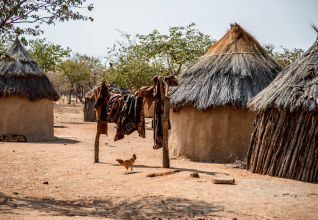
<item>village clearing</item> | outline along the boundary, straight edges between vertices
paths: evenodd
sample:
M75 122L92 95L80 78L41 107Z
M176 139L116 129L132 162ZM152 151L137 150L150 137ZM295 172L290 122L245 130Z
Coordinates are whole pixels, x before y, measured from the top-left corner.
M316 184L250 173L244 169L233 168L233 164L208 163L196 162L183 159L170 158L171 169L162 169L162 150L153 150L153 133L151 129L151 119L146 119L146 139L140 138L136 132L114 143L115 130L113 122L108 125L109 136L101 135L100 142L100 163L94 164L94 144L96 132L96 122L83 122L82 105L74 103L70 105L60 102L54 109L56 140L41 143L21 142L0 142L0 219L72 219L76 218L89 219L265 219L318 219L318 193ZM135 153L137 158L132 170L125 174L125 168L116 162L116 159L129 159ZM235 184L212 184L212 178L235 178ZM170 175L160 175L153 177L146 177L150 174L173 171L177 169L181 170ZM199 172L199 178L189 177L194 172Z

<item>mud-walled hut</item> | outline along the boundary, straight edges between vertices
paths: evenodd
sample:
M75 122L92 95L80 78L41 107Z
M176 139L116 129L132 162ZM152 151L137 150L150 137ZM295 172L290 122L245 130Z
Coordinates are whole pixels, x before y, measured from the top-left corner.
M21 44L18 38L4 55L0 59L0 113L1 117L0 124L0 135L12 134L19 135L24 135L27 139L27 141L41 141L54 139L54 129L53 102L58 100L59 96L54 87L45 73L31 57Z
M255 123L255 128L252 135L247 157L247 169L254 173L265 174L308 182L318 182L318 80L318 38L313 46L298 59L283 70L271 84L248 103L248 107L252 110L258 112Z
M85 100L84 103L84 121L87 122L97 122L97 120L95 108L95 98L94 89L92 89L85 94L84 99Z
M84 99L84 106L83 110L84 114L84 121L87 122L95 122L97 121L95 107L95 99L94 88L93 88L85 94ZM111 93L124 95L129 94L131 93L128 89L127 87L119 87L114 84L116 83L112 83L106 86L108 87L108 88Z
M281 69L281 66L268 56L259 43L247 32L237 24L233 24L231 28L216 44L211 47L205 55L186 68L178 78L179 86L173 88L170 94L171 99L170 103L172 107L170 118L172 128L169 138L169 147L172 156L189 158L195 161L226 162L231 162L237 159L241 160L245 159L250 140L256 113L248 111L246 103L271 83Z

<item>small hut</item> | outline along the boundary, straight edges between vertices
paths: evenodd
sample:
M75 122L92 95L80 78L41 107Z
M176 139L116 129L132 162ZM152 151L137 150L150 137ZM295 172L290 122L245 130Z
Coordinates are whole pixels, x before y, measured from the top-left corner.
M95 98L94 89L92 89L85 94L84 99L85 100L84 105L84 111L83 109L84 115L84 121L89 122L95 122L97 121L95 107ZM113 83L106 86L108 87L110 92L112 93L125 95L130 93L127 87L119 87L115 86L115 83Z
M87 122L97 122L95 107L95 98L94 89L91 90L85 94L84 99L85 100L84 105L84 121Z
M271 83L281 69L281 66L268 56L259 43L247 32L237 24L233 24L228 32L216 44L211 47L205 55L185 69L178 79L179 83L179 87L174 87L170 93L172 110L170 115L171 127L169 142L169 146L172 156L185 157L197 161L231 162L237 159L245 159L250 140L250 137L253 130L253 123L256 113L248 111L247 106L248 101Z
M35 60L34 61L21 44L19 40L17 39L4 55L0 59L0 113L1 117L0 124L0 135L13 134L26 136L28 141L40 141L54 139L54 129L53 102L58 100L59 96L54 87L45 73L39 66Z
M258 112L255 122L255 128L251 140L247 156L247 169L253 173L257 173L309 182L318 182L318 88L318 38L313 46L298 59L283 70L271 84L249 102L248 107L252 110Z

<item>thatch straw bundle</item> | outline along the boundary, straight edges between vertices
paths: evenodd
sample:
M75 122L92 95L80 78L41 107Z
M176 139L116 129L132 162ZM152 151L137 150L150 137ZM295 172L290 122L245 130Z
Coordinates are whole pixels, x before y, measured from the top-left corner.
M227 105L246 108L247 102L267 86L271 83L281 69L281 66L268 56L261 46L253 37L237 24L234 24L224 37L211 47L207 53L202 57L187 68L183 72L178 79L179 83L179 87L174 87L170 93L171 97L171 105L174 107L180 107L188 105L192 105L201 110L205 110L211 107L223 106Z
M45 98L56 101L60 98L54 87L47 76L44 72L39 66L36 61L31 58L31 57L21 44L18 38L14 43L9 49L0 59L0 96L17 96L29 98L31 100L36 100L40 99Z
M287 112L304 111L317 111L318 103L318 79L317 75L318 65L318 39L308 51L304 53L301 57L283 70L271 84L251 100L248 106L251 110L258 111L266 111L267 109L274 108Z
M247 156L247 168L252 172L293 179L309 182L318 182L318 111L317 107L318 97L318 38L311 48L292 64L285 68L269 86L261 92L248 103L250 109L258 111L255 126Z

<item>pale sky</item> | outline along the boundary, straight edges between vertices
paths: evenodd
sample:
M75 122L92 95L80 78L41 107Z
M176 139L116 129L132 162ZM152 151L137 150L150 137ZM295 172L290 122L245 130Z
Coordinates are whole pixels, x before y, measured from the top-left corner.
M75 52L91 55L100 56L104 56L107 48L114 44L116 39L122 39L116 29L132 34L147 34L156 29L163 34L167 34L169 27L180 26L186 26L193 22L196 22L196 28L205 34L211 35L213 39L219 40L226 32L230 27L230 23L238 23L246 30L252 34L261 44L268 43L272 43L277 46L282 46L288 48L299 48L307 50L314 42L317 36L310 26L310 20L318 26L318 0L200 0L111 0L87 0L87 4L94 3L94 11L82 10L81 13L94 18L94 22L86 21L73 21L61 23L56 23L56 25L41 25L45 32L40 38L46 38L51 42L62 45L64 47L68 46Z

